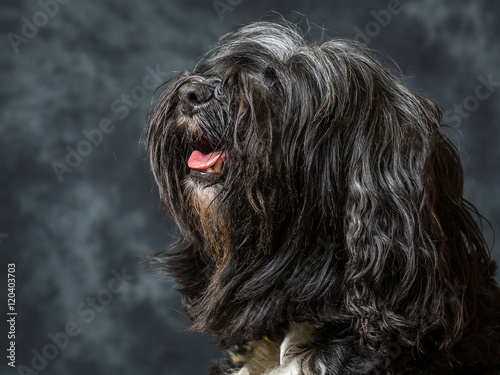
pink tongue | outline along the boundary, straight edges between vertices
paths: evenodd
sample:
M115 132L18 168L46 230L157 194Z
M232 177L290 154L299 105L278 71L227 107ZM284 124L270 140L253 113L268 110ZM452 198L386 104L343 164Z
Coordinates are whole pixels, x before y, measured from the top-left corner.
M197 170L203 170L213 166L217 162L218 158L224 161L225 155L223 151L212 152L206 155L202 154L200 151L194 150L189 158L188 163L189 168Z

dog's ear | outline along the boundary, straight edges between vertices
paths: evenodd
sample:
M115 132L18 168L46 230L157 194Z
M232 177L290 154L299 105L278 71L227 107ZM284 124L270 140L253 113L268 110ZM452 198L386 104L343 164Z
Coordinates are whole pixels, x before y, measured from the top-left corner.
M345 131L345 161L346 168L345 221L344 226L347 255L345 274L345 306L354 317L355 330L364 346L377 351L383 351L393 344L411 345L421 349L421 337L426 333L433 345L445 350L459 340L474 308L475 294L482 280L490 274L489 261L482 236L470 212L469 205L462 197L463 173L458 153L439 128L441 109L429 100L411 93L390 76L372 73L369 109L364 117ZM471 306L471 311L465 311L464 300Z

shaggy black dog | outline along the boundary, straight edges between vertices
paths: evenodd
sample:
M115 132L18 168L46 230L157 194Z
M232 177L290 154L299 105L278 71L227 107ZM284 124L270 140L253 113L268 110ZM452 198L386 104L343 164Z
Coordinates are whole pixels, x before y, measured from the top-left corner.
M191 72L180 73L161 94L152 113L146 137L152 168L160 193L182 234L180 251L160 254L156 259L179 284L183 302L195 330L214 334L230 356L213 367L211 374L337 374L500 374L500 294L493 277L495 268L475 219L476 211L463 197L463 173L458 153L439 128L442 111L434 102L412 93L383 67L363 45L336 39L321 45L309 45L293 27L257 22L223 37L213 51Z

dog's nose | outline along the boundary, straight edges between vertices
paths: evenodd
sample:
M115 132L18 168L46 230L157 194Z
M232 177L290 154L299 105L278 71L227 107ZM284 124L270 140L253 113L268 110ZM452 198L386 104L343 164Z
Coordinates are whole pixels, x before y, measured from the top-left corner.
M212 99L214 90L212 86L208 84L200 82L191 82L183 85L180 89L179 94L181 102L183 112L190 114L194 114L202 108Z

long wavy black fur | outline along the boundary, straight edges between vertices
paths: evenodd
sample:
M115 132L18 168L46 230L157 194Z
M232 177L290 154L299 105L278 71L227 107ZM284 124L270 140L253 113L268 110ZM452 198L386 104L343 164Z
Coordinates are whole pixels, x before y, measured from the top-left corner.
M291 322L309 322L315 329L313 337L307 345L307 369L312 374L500 374L500 293L493 278L495 267L475 218L477 210L463 198L463 172L458 152L440 129L441 108L431 100L413 93L383 67L370 50L355 42L335 39L320 45L308 44L292 26L260 22L224 36L191 73L183 72L173 79L159 97L152 112L146 136L151 165L160 193L181 233L180 250L161 253L154 259L176 280L194 330L213 333L223 343L233 340L247 341L281 336ZM217 188L217 195L210 204L212 215L201 220L183 187L188 174L187 159L203 137L216 149L227 153L223 173L206 189ZM180 114L179 88L201 78L214 86L214 98L202 112L187 119ZM207 248L207 224L221 237L218 249ZM215 367L212 374L233 373L234 365Z

